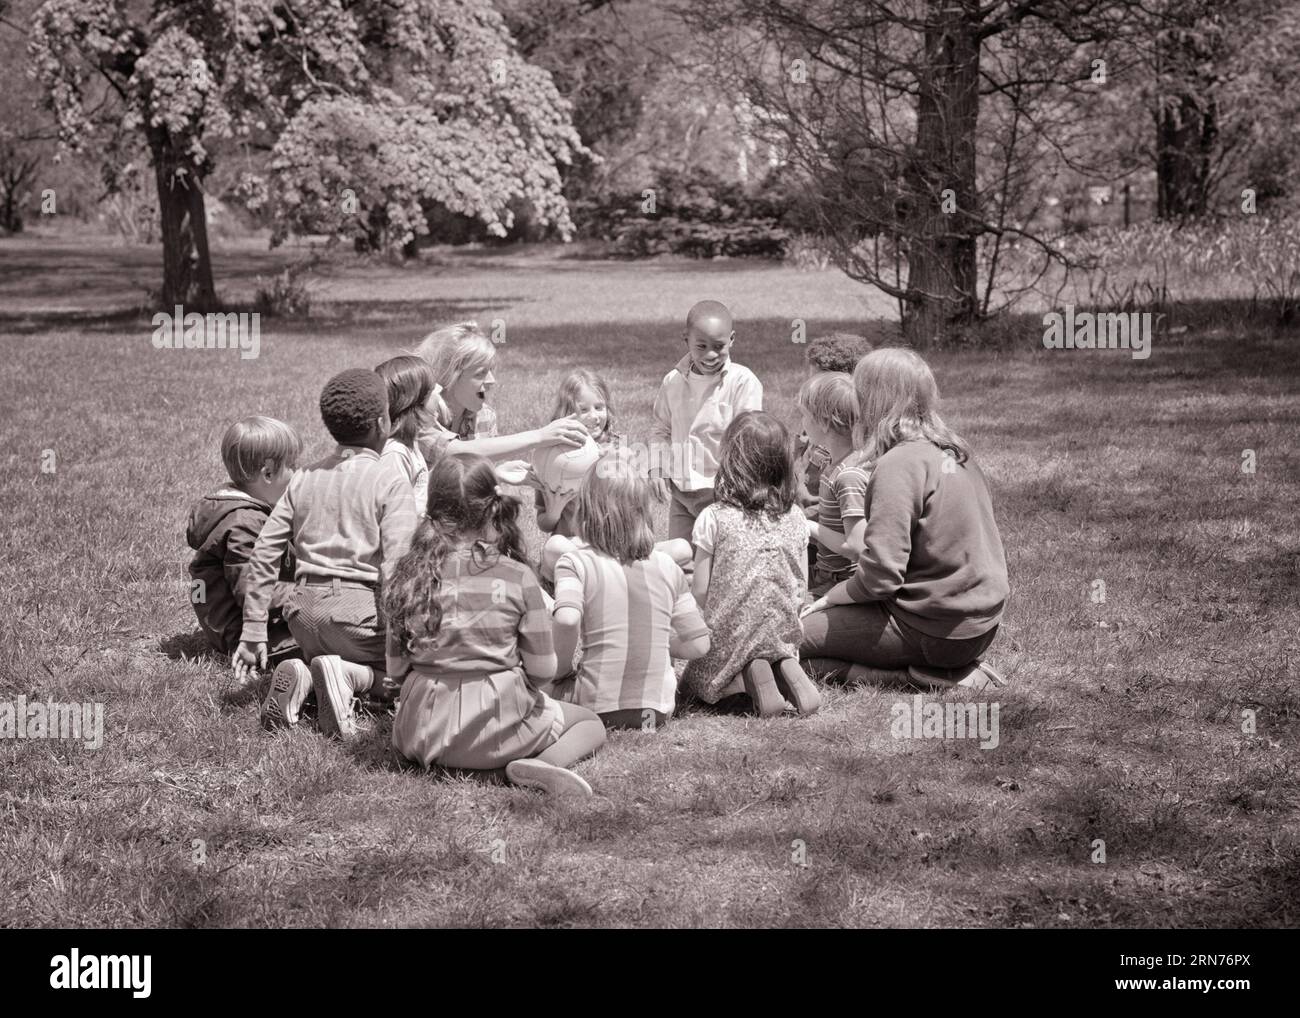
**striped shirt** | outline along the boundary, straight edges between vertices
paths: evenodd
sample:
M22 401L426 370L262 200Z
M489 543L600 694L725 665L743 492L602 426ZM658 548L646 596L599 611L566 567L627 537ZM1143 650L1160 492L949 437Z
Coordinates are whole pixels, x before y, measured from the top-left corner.
M555 610L568 606L581 613L581 660L572 695L563 697L597 712L652 709L669 715L673 710L677 685L669 650L671 635L683 642L709 634L683 572L667 554L654 550L649 558L625 565L588 547L563 554L555 568Z
M866 517L866 493L870 473L861 466L849 464L851 456L823 470L820 476L818 525L839 534L847 534L857 522ZM837 581L846 579L853 573L856 563L842 555L831 551L818 540L817 566L820 571L831 574Z
M417 517L425 515L426 507L429 470L422 454L394 439L390 438L386 443L380 459L391 461L412 485Z
M551 620L539 581L530 566L500 555L495 548L480 542L451 549L444 560L437 598L443 617L434 637L417 639L411 647L401 648L390 626L387 651L389 677L403 675L413 667L440 675L478 676L515 671L521 667L527 673L548 680L555 674L555 660Z
M406 550L418 520L411 486L402 473L371 449L339 445L329 455L296 472L262 528L247 567L248 587L244 606L242 640L255 643L265 642L267 617L283 551L291 544L296 559L296 579L337 579L376 586Z

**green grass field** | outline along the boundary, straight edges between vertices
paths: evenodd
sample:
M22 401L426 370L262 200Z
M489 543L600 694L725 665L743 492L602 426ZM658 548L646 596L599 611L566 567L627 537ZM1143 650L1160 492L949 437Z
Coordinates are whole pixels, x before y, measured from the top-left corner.
M1031 342L933 355L948 418L969 438L990 479L1011 574L1012 602L989 659L1014 680L998 699L1001 744L891 738L891 707L911 691L869 687L830 690L820 715L764 721L688 711L658 735L616 731L598 757L579 766L597 796L572 806L482 778L420 774L395 760L382 717L346 748L304 729L270 736L257 727L257 694L233 690L226 663L205 654L188 602L184 523L191 501L223 479L216 444L228 420L254 411L285 417L303 432L310 456L328 448L315 399L331 373L391 357L440 322L466 316L507 325L494 403L508 431L541 423L562 373L579 364L601 370L613 384L621 430L643 437L657 381L681 353L681 318L696 298L726 300L739 318L736 356L764 380L768 408L792 422L804 348L791 342L791 320L804 319L810 336L893 314L893 305L839 275L742 262L625 264L562 258L549 249L444 254L407 269L340 258L318 271L310 321L263 321L261 357L241 362L232 351L155 351L139 301L156 282L157 253L35 237L0 242L0 390L4 517L0 697L105 703L103 748L56 741L0 740L0 926L598 925L603 926L1295 926L1300 920L1297 589L1300 585L1300 362L1294 337L1229 316L1158 340L1145 363L1116 352L1048 351ZM217 257L219 286L237 300L290 255L238 249Z

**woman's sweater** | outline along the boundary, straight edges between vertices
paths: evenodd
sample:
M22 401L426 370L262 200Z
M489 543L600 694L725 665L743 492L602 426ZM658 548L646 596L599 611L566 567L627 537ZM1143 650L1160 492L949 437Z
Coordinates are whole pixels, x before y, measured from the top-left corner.
M1009 590L1004 553L983 474L971 459L962 465L928 440L901 442L877 460L868 485L865 542L855 573L848 581L848 594L856 602L880 601L899 620L928 636L952 639L980 637L999 623Z

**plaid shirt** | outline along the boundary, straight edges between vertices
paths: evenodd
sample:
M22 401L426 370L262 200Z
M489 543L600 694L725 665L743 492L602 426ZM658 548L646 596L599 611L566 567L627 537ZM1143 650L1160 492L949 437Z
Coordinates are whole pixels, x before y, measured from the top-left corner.
M430 466L439 458L450 441L497 437L498 431L497 415L491 407L485 405L476 415L466 409L447 427L437 420L418 434L416 445Z

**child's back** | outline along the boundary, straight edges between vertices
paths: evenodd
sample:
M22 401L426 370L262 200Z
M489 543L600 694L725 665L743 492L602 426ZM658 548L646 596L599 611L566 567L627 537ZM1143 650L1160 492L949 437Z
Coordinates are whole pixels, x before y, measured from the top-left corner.
M352 368L331 378L321 392L321 418L337 444L329 454L297 472L288 483L260 535L249 565L249 589L236 668L256 662L267 639L267 622L274 570L286 546L291 546L296 558L295 587L285 603L285 618L312 671L288 663L276 672L262 709L267 726L296 723L298 710L310 687L315 686L321 731L347 738L356 733L351 714L355 694L387 695L392 689L384 685L385 637L379 608L382 582L408 545L417 520L411 484L391 460L380 456L389 428L386 387L375 373Z
M390 674L400 674L409 669L393 731L393 744L403 756L426 765L486 770L503 767L511 761L532 756L554 743L563 720L555 704L530 686L526 671L553 673L554 661L550 619L538 580L531 569L481 542L448 550L436 599L443 615L437 632L403 652L390 641Z
M693 589L713 638L708 653L688 665L684 677L697 696L709 703L744 692L760 717L782 712L786 697L801 714L813 713L820 705L820 695L798 665L798 648L801 638L799 614L807 583L808 523L796 498L788 432L778 419L761 411L747 411L735 417L722 438L716 501L698 516L692 535L696 553Z
M807 520L797 503L776 519L764 513L747 513L734 506L714 503L701 514L694 532L696 549L712 556L711 574L701 611L712 636L712 647L706 655L688 664L684 677L696 695L707 702L714 703L750 661L797 658L801 636L799 613L807 582Z
M654 549L647 558L624 563L589 546L565 553L556 565L555 611L568 607L580 613L582 660L570 687L556 691L556 695L592 709L610 724L609 714L632 711L634 724L640 725L639 714L648 710L667 717L675 707L676 679L669 650L671 641L693 641L709 635L681 567L665 552Z
M821 474L817 518L819 526L834 534L845 536L866 517L866 493L871 471L853 458L847 458L833 465ZM810 575L810 587L819 596L832 586L849 578L856 568L856 561L837 551L827 547L819 541L815 572Z
M535 686L555 678L556 658L549 611L539 581L525 560L525 547L518 526L519 500L502 493L492 461L478 455L444 456L430 468L428 512L415 533L411 547L396 566L385 592L389 674L406 676L392 734L393 745L405 757L425 765L480 770L504 769L511 782L557 794L591 795L591 787L569 767L604 744L605 730L597 716L580 706L560 704Z
M190 599L200 625L212 646L226 655L237 650L250 594L259 572L251 566L255 548L273 508L286 490L302 450L301 440L292 426L273 418L254 414L231 423L221 438L221 455L230 483L193 504L187 527L187 543L196 551L188 569L194 582ZM284 656L297 648L281 615L291 587L280 581L293 579L294 559L286 549L268 564L267 591L268 657Z
M411 485L393 464L371 449L340 445L321 459L303 468L293 479L275 515L286 519L297 561L297 578L342 579L377 586L384 562L392 562L404 551L417 520Z

